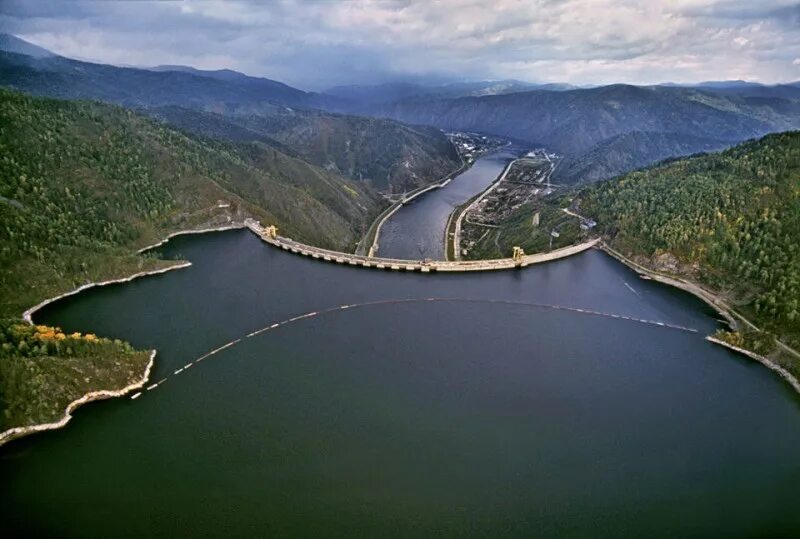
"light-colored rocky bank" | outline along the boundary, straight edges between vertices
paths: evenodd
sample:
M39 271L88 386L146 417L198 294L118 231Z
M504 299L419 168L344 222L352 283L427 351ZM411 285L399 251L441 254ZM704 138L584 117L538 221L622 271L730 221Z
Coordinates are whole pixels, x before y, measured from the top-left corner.
M724 302L718 297L692 282L660 274L633 261L612 248L607 243L602 242L599 247L611 256L637 272L641 278L655 281L675 287L693 294L711 307L721 316L726 320L730 328L735 330L738 326L737 319Z
M169 234L160 241L137 250L137 254L140 254L163 245L169 241L173 237L184 235L198 234L246 228L244 223L230 223L232 224L223 225L216 227L212 227L200 229L192 229L177 231Z
M137 389L142 388L149 379L156 354L154 349L150 356L150 360L141 378L126 387L119 390L99 390L91 392L72 402L68 405L62 418L56 422L12 428L0 433L0 445L17 438L38 432L61 428L68 423L74 410L82 405L93 401L123 396ZM127 282L143 277L160 274L191 266L191 262L186 261L177 263L165 268L139 272L125 277L97 282L89 282L62 294L44 300L24 312L22 317L28 324L33 324L32 316L40 309L54 302L92 288L102 286ZM158 242L138 250L138 254L165 244L172 238L180 235L197 234L245 228L244 223L234 223L217 227L185 230L174 232Z
M660 274L629 259L603 242L600 248L610 255L637 272L641 278L655 281L687 291L700 299L710 306L725 319L732 330L736 330L741 323L752 329L759 331L758 327L729 307L722 299L695 283L685 280ZM787 370L768 358L751 351L735 346L712 336L706 336L707 340L745 355L757 361L775 372L792 385L795 390L800 394L800 381ZM796 355L796 351L778 340L777 345L786 352Z
M75 409L89 402L111 398L120 397L143 387L149 379L156 355L156 350L151 351L149 361L143 375L138 379L127 386L118 390L99 390L90 392L71 402L67 407L63 415L59 420L55 422L18 427L12 428L0 433L0 446L12 440L35 433L62 428L69 422Z
M175 270L191 266L191 262L188 261L175 264L171 266L154 270L139 272L124 278L113 279L99 282L91 282L80 286L68 292L46 299L34 306L30 308L23 313L23 319L27 322L32 324L32 316L35 312L49 304L64 298L74 295L91 288L113 284L128 282L141 277L165 273L169 271Z
M794 388L796 392L800 394L800 381L792 374L787 370L770 359L750 351L730 344L724 341L711 336L707 336L706 340L725 347L742 354L762 364L771 370L775 372L782 378L788 382Z

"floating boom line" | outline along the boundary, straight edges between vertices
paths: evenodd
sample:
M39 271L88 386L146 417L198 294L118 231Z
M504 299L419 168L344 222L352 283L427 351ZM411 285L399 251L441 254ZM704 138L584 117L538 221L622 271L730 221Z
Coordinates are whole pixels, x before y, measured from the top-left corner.
M159 387L171 378L181 374L196 364L245 340L286 325L319 316L347 310L382 305L404 304L425 302L454 303L497 304L564 311L576 313L584 315L595 316L644 324L662 328L692 333L698 333L697 329L661 321L643 319L630 316L603 312L590 309L524 301L493 299L433 297L411 298L376 300L351 304L344 304L302 314L277 322L273 322L244 336L226 343L200 356L174 371L173 373L146 387L143 391L135 393L130 399L136 399L146 392L151 391Z

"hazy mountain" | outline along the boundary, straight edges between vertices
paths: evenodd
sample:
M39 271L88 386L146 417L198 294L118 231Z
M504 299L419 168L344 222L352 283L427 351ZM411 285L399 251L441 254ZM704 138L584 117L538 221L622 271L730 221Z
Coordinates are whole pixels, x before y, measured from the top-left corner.
M0 51L3 51L22 54L38 58L52 57L57 55L48 50L30 43L10 34L0 33Z
M151 69L120 67L78 61L56 56L41 58L0 51L0 84L32 94L71 99L91 99L116 103L157 114L183 128L219 138L267 142L283 151L290 149L299 157L353 179L368 180L378 189L405 190L433 181L455 169L460 163L454 148L441 131L428 127L409 127L388 119L353 118L309 109L335 103L338 98L309 93L269 79L249 76L230 70L206 71L183 66L161 66ZM226 115L229 119L189 113L186 109ZM248 116L260 116L246 122Z
M148 70L159 72L178 72L187 73L198 76L243 85L253 89L263 91L266 95L275 96L289 95L296 100L309 99L313 94L299 90L281 82L261 77L253 77L237 71L228 69L212 70L203 70L194 68L189 66L175 65L163 65L150 68Z
M438 128L424 126L411 126L389 120L335 114L314 110L301 110L267 104L254 106L230 106L217 112L206 112L177 107L158 108L151 111L157 116L181 128L213 137L235 140L259 140L328 170L334 171L352 179L368 181L379 190L402 191L413 189L448 174L460 165L460 160L453 146Z
M160 115L183 128L218 137L283 144L279 147L351 178L370 179L379 189L402 190L443 175L453 164L452 148L438 132L355 118L309 110L318 109L392 119L409 124L434 126L442 129L485 132L548 147L566 156L555 178L562 182L592 181L607 178L668 157L710 151L773 132L800 128L800 86L791 84L770 86L744 81L712 81L691 86L667 85L644 87L621 85L577 89L564 85L535 85L518 81L486 81L433 84L413 83L342 86L323 94L305 92L276 81L228 70L206 71L184 66L160 66L150 69L125 68L76 61L56 56L36 57L5 51L0 54L0 84L31 93L66 98L96 99L149 110L167 107ZM169 107L189 108L226 117L192 115Z
M681 150L691 153L706 151L709 145L729 145L772 132L800 128L800 100L781 97L754 97L724 94L691 88L669 87L638 87L626 85L613 85L604 87L556 92L539 90L505 95L453 99L405 100L374 107L373 113L406 122L435 125L444 129L485 132L527 141L550 148L572 159L586 161L588 152L595 151L591 158L597 162L589 179L609 177L628 170L623 164L647 165L649 156L668 157ZM641 147L629 140L613 142L613 138L636 132L649 133L647 144ZM573 175L561 174L561 181L571 182L585 180L576 172L585 168L577 165Z
M395 102L403 100L421 100L507 94L528 91L535 89L558 91L576 88L570 85L558 83L548 84L537 84L514 80L457 82L433 85L402 82L371 85L359 85L339 86L323 91L324 95L336 97L342 100L337 103L332 102L328 105L342 111L359 112L370 112L375 105Z
M729 81L710 81L694 84L667 83L659 86L668 87L692 88L723 95L736 95L746 97L774 97L792 99L800 99L800 85L797 83L792 83L768 85L755 82L738 80L733 80Z
M587 152L577 155L567 154L554 172L553 181L566 183L599 181L673 157L720 150L730 146L730 142L684 134L634 131L609 138L600 142Z
M252 103L266 101L301 106L309 102L310 94L267 79L248 78L246 82L234 81L183 71L157 71L84 62L56 56L40 58L3 51L0 55L0 81L4 86L34 94L73 99L78 98L113 102L132 107L142 107L176 105L205 107L223 103Z

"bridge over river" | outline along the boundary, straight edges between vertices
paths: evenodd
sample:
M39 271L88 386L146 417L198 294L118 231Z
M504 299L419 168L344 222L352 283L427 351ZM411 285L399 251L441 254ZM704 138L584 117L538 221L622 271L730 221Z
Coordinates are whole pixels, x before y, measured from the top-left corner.
M433 260L414 260L372 257L329 250L308 245L277 235L275 227L265 227L254 220L249 219L243 224L261 238L265 242L290 252L326 261L363 267L398 271L447 272L486 271L520 268L539 263L564 258L584 251L597 245L601 240L597 238L575 245L558 249L545 253L526 255L520 252L509 258L487 260L455 261Z

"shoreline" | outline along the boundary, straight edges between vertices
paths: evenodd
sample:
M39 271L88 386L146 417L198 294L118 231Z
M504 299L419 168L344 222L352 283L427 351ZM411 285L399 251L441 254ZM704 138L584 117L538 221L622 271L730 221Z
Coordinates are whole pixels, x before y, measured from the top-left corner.
M370 227L370 230L374 227L374 235L373 240L366 251L366 256L370 257L374 257L376 252L379 248L379 242L380 232L383 225L388 219L402 207L416 198L429 191L445 187L457 176L469 169L476 160L471 163L462 159L462 164L454 171L445 176L443 180L422 187L418 189L402 199L388 207L376 220ZM365 238L369 237L370 233L369 229ZM356 255L359 249L357 247Z
M745 349L733 345L709 335L705 337L706 340L744 355L760 363L777 374L781 378L790 384L797 393L800 394L800 381L786 369L766 357Z
M614 258L636 272L643 279L656 281L685 291L700 299L726 320L727 323L731 330L736 330L738 324L734 315L723 301L710 292L704 289L699 285L685 280L667 276L661 274L643 266L631 260L612 248L604 241L599 248Z
M140 379L119 390L97 390L88 393L68 404L61 419L55 422L30 425L22 427L13 427L0 433L0 446L18 438L39 432L63 428L71 420L73 412L82 405L98 400L102 400L124 396L135 390L140 389L148 382L157 351L152 349L145 371ZM92 288L128 282L143 277L161 274L171 271L186 268L193 264L189 261L183 261L163 268L139 272L124 277L102 281L86 283L72 290L43 300L23 312L22 319L29 324L33 325L32 316L41 309L50 304ZM181 230L171 233L161 240L153 244L135 251L139 254L167 243L173 237L190 234L198 234L221 231L246 228L245 223L200 229Z
M23 312L22 318L29 324L33 324L32 316L35 312L52 303L61 299L74 295L91 288L127 282L131 281L138 278L152 275L161 274L171 271L184 268L191 266L191 261L182 262L163 268L135 273L126 277L97 282L90 282L64 293L44 300Z
M597 238L578 245L571 246L552 253L539 253L535 255L526 255L533 264L575 255L591 247L598 248L639 274L640 278L652 280L683 290L699 298L725 318L732 329L736 329L737 324L736 319L721 300L698 285L693 283L662 275L631 260L616 251L601 239ZM63 428L71 420L73 412L82 405L90 402L123 396L143 387L149 379L157 351L152 349L149 363L140 379L119 390L98 390L90 392L68 404L60 421L12 428L0 433L0 446L18 438L39 432ZM44 300L23 312L23 319L31 325L34 313L49 304L94 287L128 282L141 277L160 274L191 266L191 262L187 261L156 270L139 272L125 277L98 282L87 283L67 292ZM243 223L203 229L186 230L174 232L158 242L137 251L141 253L167 243L171 238L182 235L208 233L236 229L248 229L270 245L316 258L321 258L341 263L345 262L290 247L279 240L267 240L258 224L254 222ZM800 381L784 368L767 358L745 349L734 346L710 335L704 339L750 357L775 372L786 381L800 394ZM335 253L346 257L346 253ZM426 191L436 187L430 186ZM749 321L743 320L749 325Z
M461 242L461 233L462 221L472 208L487 196L502 183L512 167L520 158L515 158L510 161L499 175L487 188L472 199L467 201L461 209L456 208L449 218L444 237L446 259L450 251L451 243L449 235L450 226L453 221L453 216L458 213L455 219L452 243L453 257L453 261L459 261L461 258L460 246Z
M13 427L0 434L0 446L19 438L36 433L41 432L60 429L67 425L72 418L72 413L81 406L90 402L124 396L135 390L142 388L149 379L156 355L156 350L151 350L150 359L144 373L140 379L118 390L100 390L92 391L73 401L68 404L61 419L55 422L38 424L21 427Z
M223 225L216 227L212 227L201 229L190 229L177 231L169 234L161 240L157 242L142 248L136 251L136 254L141 254L152 249L159 247L167 243L171 239L178 236L183 235L200 234L204 233L222 231L247 228L244 223L232 223L234 224Z
M609 246L604 240L599 248L637 273L642 279L651 280L688 292L698 298L711 307L726 320L730 329L736 331L739 325L738 320L755 330L760 331L755 325L728 307L724 301L698 284L685 280L662 275L639 264L629 259ZM735 346L716 338L711 334L704 338L711 342L742 354L757 361L777 374L791 385L798 394L800 394L800 380L783 367L766 357L749 350ZM776 346L792 354L794 351L776 338Z
M48 298L44 300L23 312L22 319L33 325L32 315L37 311L49 304L64 298L74 295L90 288L128 282L141 277L160 274L179 269L183 269L192 265L190 261L185 261L163 268L139 272L133 274L125 277L103 281L86 283L72 290L59 295ZM173 232L169 234L159 241L145 247L138 249L134 254L141 254L147 251L161 246L167 243L172 238L183 235L200 234L221 231L240 229L244 229L248 226L243 223L237 223L216 227L212 227L201 229L190 229Z

